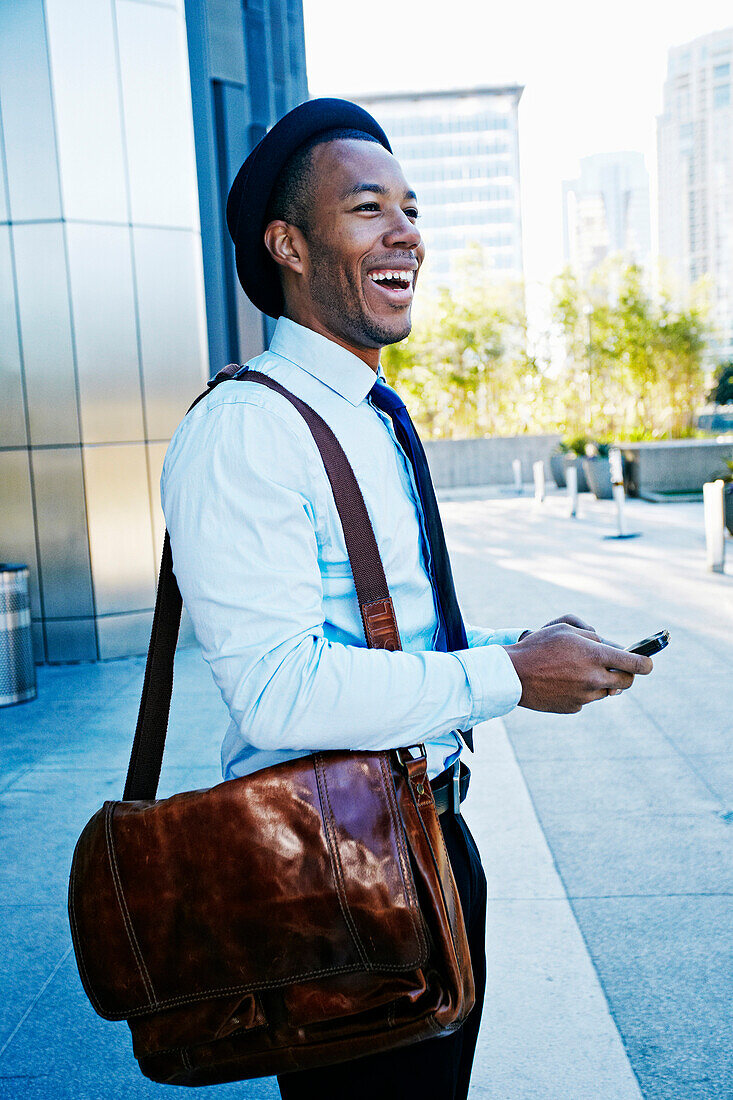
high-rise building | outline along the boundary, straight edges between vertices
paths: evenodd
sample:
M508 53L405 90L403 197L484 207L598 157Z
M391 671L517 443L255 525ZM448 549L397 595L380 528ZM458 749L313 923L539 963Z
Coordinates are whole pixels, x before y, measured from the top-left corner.
M580 160L580 174L577 179L563 182L563 237L565 262L573 268L584 283L588 282L591 273L608 255L621 254L629 261L649 270L651 259L649 180L642 153L633 152L598 153Z
M113 657L147 650L163 531L158 482L163 456L172 431L213 370L263 348L265 327L238 287L223 211L229 184L248 151L278 116L307 97L301 0L109 0L2 0L0 15L0 556L30 566L33 635L36 658L53 662Z
M669 51L667 78L664 87L663 112L657 119L659 182L659 253L663 272L673 283L673 290L682 296L703 275L712 276L716 337L712 353L713 358L733 358L733 99L730 91L733 75L733 27L701 36Z
M426 244L426 258L420 280L438 284L448 284L456 261L472 243L481 246L487 268L499 278L523 276L518 136L518 105L524 87L511 85L438 92L373 95L355 97L382 125L411 185L416 189L420 206L420 229Z

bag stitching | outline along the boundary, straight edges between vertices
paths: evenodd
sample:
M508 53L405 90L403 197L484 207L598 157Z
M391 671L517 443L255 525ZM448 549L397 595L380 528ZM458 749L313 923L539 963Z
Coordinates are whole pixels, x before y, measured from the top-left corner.
M420 812L418 801L411 784L407 784L429 848L434 862L439 883L441 887L441 892L444 894L439 872L437 858L427 828ZM436 813L437 826L441 844L446 857L449 873L449 880L454 907L454 911L462 911L459 900L457 899L452 871L439 819ZM465 959L459 957L457 939L450 918L445 897L444 902L446 909L446 916L455 958L458 968L462 972Z
M409 867L409 857L407 852L404 831L404 825L397 803L391 771L387 769L387 759L384 754L380 754L380 761L383 786L392 815L393 823L393 829L398 850L401 872L406 893L411 904L408 911L420 946L420 951L414 965L421 965L426 959L429 950L424 927L424 921L418 921L415 914L415 909L419 910L419 903L415 883Z
M127 1019L139 1016L147 1016L165 1009L187 1004L197 1003L203 1000L256 991L264 989L279 988L298 982L308 982L314 979L340 973L361 973L361 967L350 964L345 966L325 968L321 970L297 973L269 981L231 987L216 987L193 994L186 994L164 1000L157 1000L151 1004L130 1010L104 1014L107 1019ZM411 970L411 965L406 966L392 969ZM391 968L380 966L380 970Z
M322 816L336 888L336 892L343 917L361 960L367 970L373 969L365 948L360 938L348 904L343 878L343 872L335 836L332 827L334 818L321 754L317 752L313 759L314 766L321 804ZM328 816L324 811L324 794L328 812Z
M111 802L106 805L105 816L105 834L109 861L118 902L122 915L125 928L148 998L150 1005L154 1003L156 999L155 991L136 937L123 891L118 869L111 830L111 819L115 804Z
M82 982L86 993L98 1014L102 1015L101 1005L94 992L90 978L82 952L75 907L75 886L78 862L75 851L72 863L68 908L76 956Z

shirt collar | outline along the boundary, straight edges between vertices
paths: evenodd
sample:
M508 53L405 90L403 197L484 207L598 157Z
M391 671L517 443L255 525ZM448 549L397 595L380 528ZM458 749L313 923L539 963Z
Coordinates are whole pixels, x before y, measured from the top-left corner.
M365 398L375 384L376 376L373 370L356 355L324 336L281 315L277 322L269 350L304 370L355 406ZM380 364L379 376L383 377Z

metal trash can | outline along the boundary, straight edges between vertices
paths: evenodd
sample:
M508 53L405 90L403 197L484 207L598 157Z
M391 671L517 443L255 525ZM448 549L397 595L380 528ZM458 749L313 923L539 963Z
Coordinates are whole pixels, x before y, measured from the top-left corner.
M0 707L27 701L36 697L36 681L32 642L28 568L24 565L0 562Z

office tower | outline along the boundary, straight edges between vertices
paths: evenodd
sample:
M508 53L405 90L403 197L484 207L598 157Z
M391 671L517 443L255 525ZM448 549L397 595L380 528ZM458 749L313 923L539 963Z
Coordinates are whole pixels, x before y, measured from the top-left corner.
M426 243L426 258L420 280L436 285L449 285L457 261L471 244L481 246L488 270L498 279L523 276L518 139L518 106L523 87L512 85L437 92L359 96L358 101L376 117L386 132L408 180L418 194L421 217L419 224Z
M563 229L564 259L576 272L583 283L587 284L593 270L609 255L621 253L628 262L649 269L651 260L649 181L643 154L634 152L599 153L580 160L580 174L577 179L563 182Z
M664 86L663 113L657 118L657 144L659 175L659 251L662 273L672 284L673 291L683 299L695 281L705 275L712 277L715 336L711 361L733 358L733 103L731 97L731 79L733 71L733 27L701 36L669 51L667 79Z
M34 650L38 661L95 660L147 650L163 531L158 484L163 455L172 432L213 369L263 348L263 322L238 289L223 211L228 186L246 153L274 119L307 96L301 0L185 0L152 0L3 0L0 7L0 502L3 559L30 565Z

